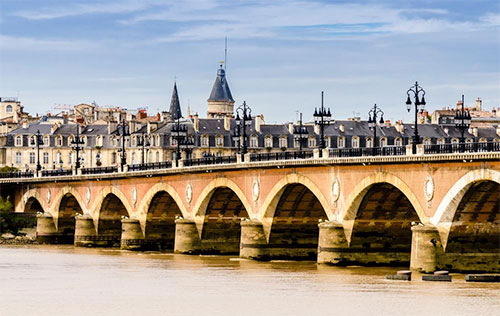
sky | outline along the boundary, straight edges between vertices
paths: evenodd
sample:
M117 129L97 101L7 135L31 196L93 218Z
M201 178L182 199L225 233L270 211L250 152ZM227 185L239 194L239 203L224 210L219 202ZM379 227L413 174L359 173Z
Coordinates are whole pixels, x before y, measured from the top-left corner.
M197 112L204 118L207 110L207 102L220 61L224 60L224 37L228 38L227 79L237 106L244 101L251 106L253 114L263 114L267 123L295 121L299 111L304 113L305 120L310 120L315 107L321 104L321 91L325 92L325 106L330 107L334 118L341 119L356 116L366 119L370 108L376 103L385 113L385 119L410 121L414 115L406 110L406 92L416 80L426 91L427 110L432 110L455 105L464 93L466 104L472 104L477 97L483 98L483 107L490 110L500 106L500 2L495 0L343 1L250 1L188 0L180 1L138 0L108 1L85 0L0 0L0 97L19 97L27 112L35 114L55 113L54 104L74 104L95 102L102 106L119 106L130 109L147 107L149 114L168 109L174 82L177 82L183 113L190 107L192 113Z

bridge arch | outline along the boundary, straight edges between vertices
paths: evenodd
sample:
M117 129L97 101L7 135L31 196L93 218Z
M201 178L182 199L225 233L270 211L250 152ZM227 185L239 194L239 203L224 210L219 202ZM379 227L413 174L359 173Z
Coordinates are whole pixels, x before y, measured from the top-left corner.
M28 191L22 196L22 199L18 202L20 207L15 209L20 209L20 212L26 212L31 210L34 212L47 212L52 215L49 208L45 202L45 201L41 196L37 189L32 189ZM36 210L31 207L36 206Z
M240 222L242 218L248 218L253 215L251 206L243 192L236 183L226 178L217 178L208 184L202 192L198 199L193 212L201 243L201 253L238 253L240 244L241 228Z
M436 211L434 216L429 220L438 228L444 248L448 249L448 244L454 223L462 220L456 218L462 215L464 209L474 208L474 214L469 215L474 217L473 222L469 223L472 229L475 229L474 235L485 234L485 227L480 227L482 220L483 224L489 222L496 233L500 224L500 210L498 209L499 197L500 172L495 170L487 169L481 169L468 172L455 183L443 198ZM493 205L492 209L483 214L480 214L485 202ZM467 204L475 203L478 197L481 201L473 206ZM483 193L481 197L476 195Z
M267 195L263 203L263 211L261 221L262 221L266 237L269 242L271 228L276 210L282 196L288 186L298 184L302 185L310 191L319 202L329 220L332 218L330 205L317 185L312 180L305 176L295 173L293 174L289 174L284 177L274 185Z
M184 205L180 197L173 187L165 183L158 183L151 188L144 196L138 208L138 214L145 237L152 247L156 249L172 249L174 244L175 234L175 220L176 216L181 216L186 217L187 213Z
M61 237L61 241L65 243L73 243L75 230L75 216L78 214L84 214L82 207L82 201L77 192L69 188L65 188L60 191L54 200L54 204L55 206L53 211L55 215L54 220L56 228Z
M393 175L385 173L379 173L368 176L357 185L346 198L346 210L343 215L344 232L350 249L346 256L346 260L355 263L371 265L376 264L403 264L409 262L410 257L412 234L411 230L412 222L427 222L425 215L416 197L407 184Z

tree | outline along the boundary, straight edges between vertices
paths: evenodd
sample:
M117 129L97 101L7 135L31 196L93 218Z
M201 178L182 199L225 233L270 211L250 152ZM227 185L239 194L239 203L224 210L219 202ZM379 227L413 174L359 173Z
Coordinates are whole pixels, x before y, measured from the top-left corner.
M8 195L5 199L0 195L0 233L11 233L17 235L20 229L26 227L29 221L25 218L17 216L19 214L13 213L13 206L10 201L10 197Z

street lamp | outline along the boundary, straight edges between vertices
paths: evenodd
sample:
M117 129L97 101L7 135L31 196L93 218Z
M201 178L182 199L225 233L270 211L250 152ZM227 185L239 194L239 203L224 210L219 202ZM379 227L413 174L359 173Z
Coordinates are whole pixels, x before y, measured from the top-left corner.
M460 144L460 150L461 152L465 151L465 137L464 135L466 130L470 127L471 121L471 117L470 112L465 110L464 103L464 95L462 95L462 101L461 110L457 110L455 114L454 120L455 126L459 129L461 133Z
M124 169L124 168L127 162L126 161L126 156L125 141L125 137L130 136L130 132L128 124L123 119L122 122L117 126L118 135L120 135L122 139L122 147L120 151L121 151L121 169L123 173Z
M70 142L72 143L70 144L75 145L76 156L75 171L77 172L80 167L80 161L79 152L81 148L80 145L84 144L85 143L81 140L79 132L80 127L77 123L76 138Z
M37 175L41 170L42 168L40 162L40 145L44 144L40 134L40 132L38 129L36 136L37 155L37 163L36 167Z
M371 130L373 130L374 135L373 142L373 146L371 147L375 148L378 146L377 141L376 130L377 132L376 126L377 128L377 119L380 114L380 122L378 123L382 124L384 123L384 119L383 118L384 113L375 103L374 106L368 113L369 115L368 121L368 125Z
M173 126L171 130L172 133L176 133L177 134L172 137L176 140L176 145L177 145L175 158L176 162L176 167L178 167L178 162L181 158L181 153L180 149L181 143L185 140L187 133L187 126L185 125L181 125L180 122L180 118L178 118L176 122Z
M299 126L294 126L294 128L293 132L295 140L299 142L300 153L302 153L303 147L304 142L307 140L308 134L307 127L302 124L302 113L300 113L300 115Z
M415 85L408 89L407 94L407 99L406 103L408 112L410 112L412 103L410 96L410 93L412 93L414 98L414 102L413 103L415 107L415 119L414 138L412 144L412 153L416 155L416 145L420 143L420 138L418 134L418 117L419 107L422 106L419 111L423 112L423 108L426 104L425 97L425 92L422 87L418 85L418 82L415 82ZM419 98L421 94L421 99Z
M145 162L147 159L145 152L147 151L149 146L150 146L149 137L147 133L142 133L138 139L137 140L137 145L141 147L142 147L142 152L141 165L143 165L144 167Z
M315 108L314 117L315 122L320 128L320 133L319 156L322 157L322 151L326 146L325 141L324 130L326 126L330 125L331 114L330 109L331 108L325 108L323 103L324 97L324 93L322 90L321 95L321 106L319 109Z
M244 155L248 152L247 145L247 141L246 126L250 127L252 123L251 110L249 106L248 107L245 100L242 105L237 108L236 111L237 115L235 120L239 136L243 136L241 149L242 161L244 161ZM241 113L241 118L239 117Z

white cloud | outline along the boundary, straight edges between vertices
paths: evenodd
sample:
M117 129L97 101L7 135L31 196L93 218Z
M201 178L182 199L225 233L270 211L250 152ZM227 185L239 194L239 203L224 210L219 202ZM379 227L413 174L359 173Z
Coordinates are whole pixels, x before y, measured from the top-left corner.
M80 50L95 49L100 45L95 42L78 40L67 40L45 39L41 39L26 37L16 37L10 36L0 35L0 45L3 51L13 50L14 51L26 50L35 51L41 50L58 51L76 51Z

